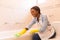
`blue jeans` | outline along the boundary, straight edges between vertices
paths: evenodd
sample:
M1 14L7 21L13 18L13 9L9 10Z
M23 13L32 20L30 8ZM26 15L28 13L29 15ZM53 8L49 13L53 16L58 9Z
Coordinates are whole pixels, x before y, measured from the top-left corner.
M41 40L41 39L38 34L39 33L34 33L32 37L32 40Z

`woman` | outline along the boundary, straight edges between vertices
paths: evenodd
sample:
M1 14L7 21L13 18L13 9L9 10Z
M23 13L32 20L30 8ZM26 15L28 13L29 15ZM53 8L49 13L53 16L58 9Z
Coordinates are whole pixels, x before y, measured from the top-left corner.
M30 10L33 17L32 21L30 22L28 26L26 26L26 28L27 30L31 28L33 24L37 23L37 24L41 26L38 30L39 30L40 33L43 33L46 29L49 25L50 26L48 19L46 15L41 14L40 8L37 6L35 6L30 9L32 10ZM35 33L32 38L34 40L41 40L41 39L37 33ZM55 37L56 33L55 31L52 37L51 35L51 38Z

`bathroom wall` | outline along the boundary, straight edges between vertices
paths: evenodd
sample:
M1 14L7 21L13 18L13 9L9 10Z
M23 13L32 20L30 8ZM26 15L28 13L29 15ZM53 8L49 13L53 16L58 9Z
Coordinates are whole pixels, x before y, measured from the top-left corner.
M42 4L39 4L38 2L38 6L40 6L42 13L46 14L47 15L49 20L51 23L55 21L60 21L60 15L59 17L60 13L60 0L46 0L46 2Z

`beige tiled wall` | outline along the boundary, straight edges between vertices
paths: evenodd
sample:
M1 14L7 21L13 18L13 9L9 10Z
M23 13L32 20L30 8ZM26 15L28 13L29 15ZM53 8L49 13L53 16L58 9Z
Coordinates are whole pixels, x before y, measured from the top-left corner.
M35 0L32 1L30 0L25 1L27 0L0 0L0 30L11 30L19 29L24 27L24 25L28 24L26 22L30 19L27 19L27 16L29 16L28 13L29 13L29 9L31 6L37 4L35 2L37 1ZM34 2L33 3L33 1L34 1ZM30 4L30 2L31 2L31 3ZM14 28L15 29L13 29L13 28Z
M38 6L40 6L42 13L47 14L47 17L48 15L51 19L53 16L54 20L59 21L60 19L59 18L60 10L59 12L60 8L60 0L46 0L47 2L43 4L38 4ZM53 20L53 19L52 18L52 20Z

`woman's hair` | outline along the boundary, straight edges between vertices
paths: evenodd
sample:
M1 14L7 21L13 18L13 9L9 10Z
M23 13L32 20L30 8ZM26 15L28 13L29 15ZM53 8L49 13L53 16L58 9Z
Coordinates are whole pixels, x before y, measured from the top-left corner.
M30 8L35 10L38 11L39 15L40 13L40 8L37 6L33 6L35 7Z

